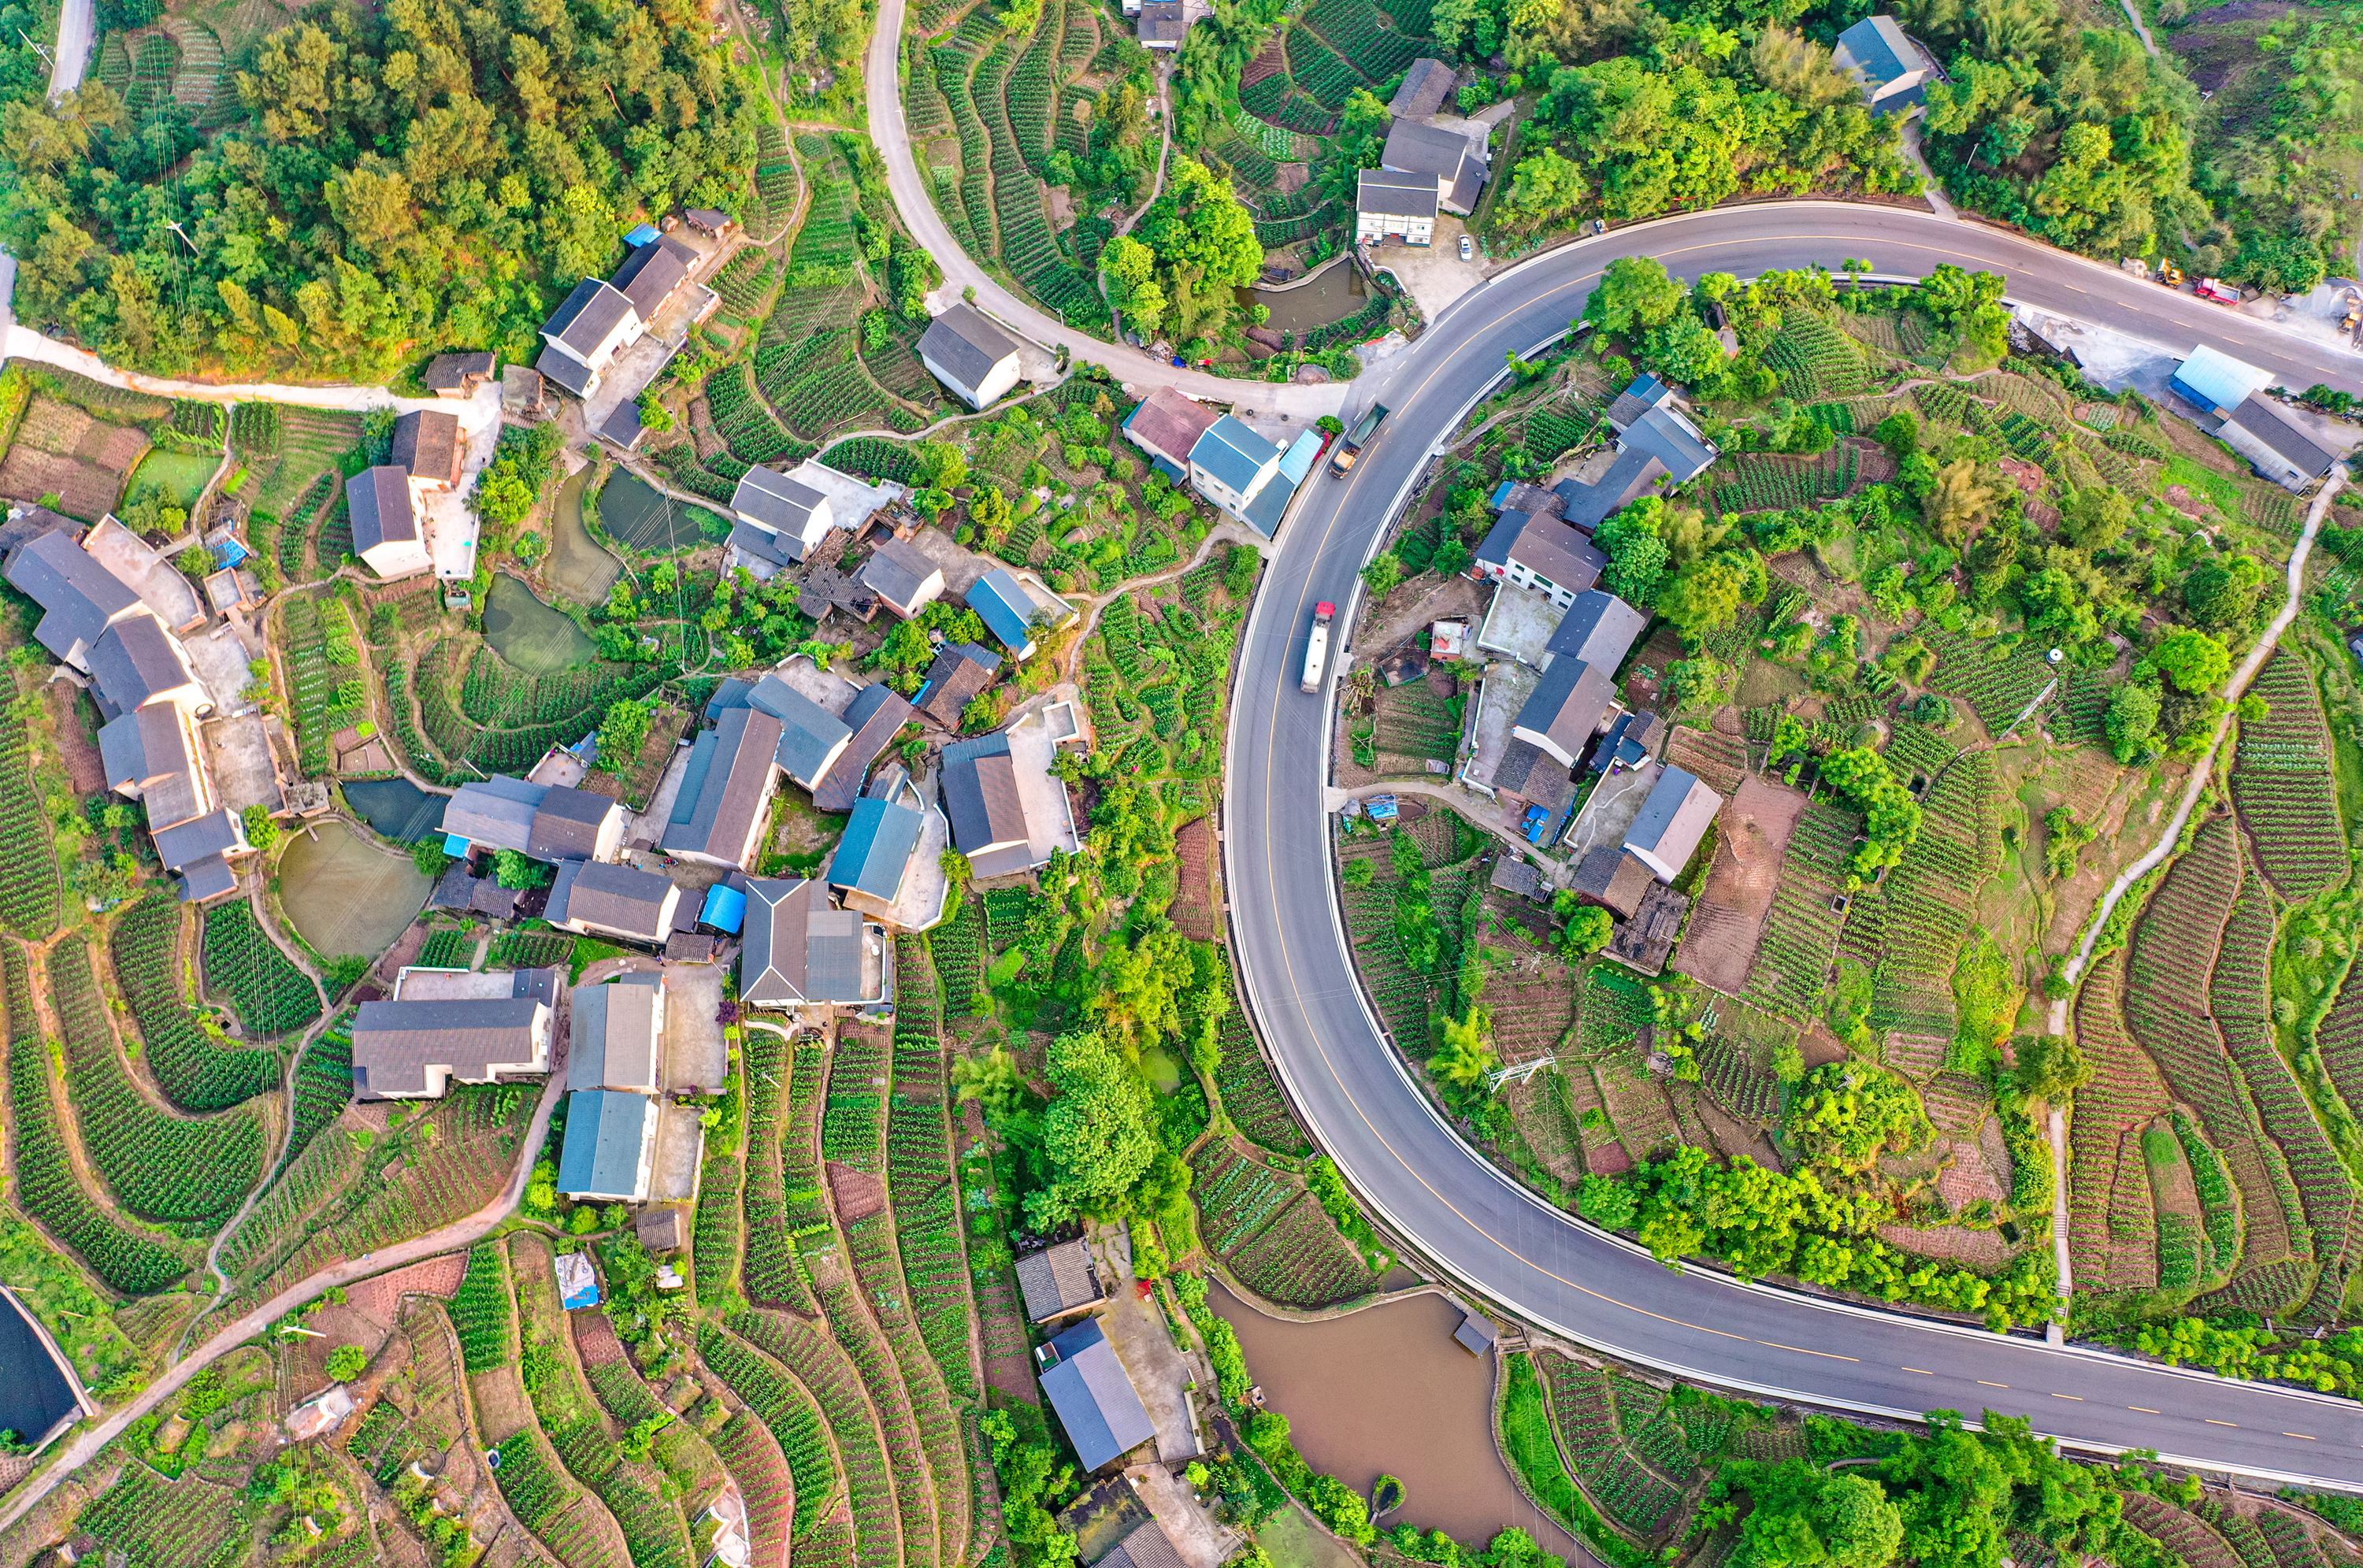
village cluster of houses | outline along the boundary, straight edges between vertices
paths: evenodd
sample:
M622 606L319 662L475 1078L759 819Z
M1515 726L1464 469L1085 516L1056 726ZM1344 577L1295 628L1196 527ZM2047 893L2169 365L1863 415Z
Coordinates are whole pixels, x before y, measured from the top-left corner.
M1659 757L1670 732L1659 713L1627 709L1615 678L1647 626L1647 614L1598 585L1609 560L1592 536L1601 523L1636 498L1696 479L1718 456L1665 381L1643 374L1613 401L1607 415L1615 440L1549 487L1504 480L1489 498L1496 520L1473 556L1470 573L1497 586L1472 641L1487 669L1469 709L1459 782L1521 812L1527 839L1541 850L1574 844L1571 887L1581 898L1607 908L1617 922L1613 953L1647 973L1663 968L1688 903L1674 889L1722 805L1722 796L1692 774ZM1504 856L1495 865L1495 886L1539 900L1552 891L1536 866Z
M157 856L187 902L209 900L235 891L239 867L253 852L242 821L243 804L262 804L276 812L284 803L274 767L266 766L248 786L252 798L243 803L224 798L205 734L210 726L258 731L240 739L269 758L261 720L243 692L249 663L235 629L216 621L251 603L254 584L226 565L205 578L201 592L170 560L111 516L91 529L41 507L18 510L0 531L0 576L40 607L34 637L94 699L99 712L98 748L109 791L142 806ZM203 672L188 640L203 635L206 656Z
M436 904L505 919L518 914L520 895L483 873L504 851L551 868L542 917L553 927L685 962L709 961L735 940L739 1003L805 1023L843 1016L891 1017L895 989L893 932L933 925L946 908L945 850L960 850L980 879L1025 874L1082 844L1057 760L1060 746L1082 739L1081 720L1068 702L1036 707L1002 730L943 745L937 799L929 799L900 761L881 758L907 723L956 728L969 701L1002 667L1003 656L968 644L944 646L913 701L881 683L858 684L799 657L757 679L724 681L643 813L580 785L579 759L557 753L527 778L501 775L462 785L446 802L440 831L452 864L433 898ZM407 967L390 998L364 1004L353 1036L354 1077L363 1099L439 1099L452 1083L487 1083L547 1073L561 997L555 971L466 973ZM571 991L570 1110L559 1187L578 1200L645 1201L664 1100L655 1066L667 1000L656 973ZM810 876L761 874L778 791L802 789L816 809L849 818L826 864ZM1024 646L1027 624L996 609L1001 631Z

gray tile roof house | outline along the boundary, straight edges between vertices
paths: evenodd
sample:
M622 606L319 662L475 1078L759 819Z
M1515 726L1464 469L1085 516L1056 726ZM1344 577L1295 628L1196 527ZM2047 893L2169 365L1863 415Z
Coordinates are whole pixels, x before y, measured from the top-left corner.
M1579 894L1606 908L1620 918L1629 918L1636 911L1648 889L1657 885L1648 866L1618 845L1600 845L1588 851L1578 866L1572 886Z
M849 1005L882 999L884 985L865 986L863 955L867 923L858 912L833 905L823 884L813 878L749 878L738 970L740 999L751 1007L791 1008L804 1005Z
M191 820L210 808L212 801L208 781L192 752L189 767L150 776L139 796L151 833L161 827L172 826Z
M1605 520L1642 495L1655 492L1669 470L1657 455L1638 445L1620 445L1609 468L1592 484L1581 485L1569 479L1554 488L1562 498L1562 517L1568 525L1589 536Z
M1181 0L1144 0L1137 18L1137 39L1147 49L1176 49L1186 33L1189 23L1185 8Z
M211 856L223 856L249 849L239 816L222 806L212 811L154 833L153 837L159 858L167 870L176 871Z
M727 710L715 728L697 736L672 813L660 844L669 853L710 863L744 867L761 824L776 775L776 755L784 730L780 719L749 707Z
M1382 168L1430 176L1437 182L1442 205L1463 215L1472 211L1489 172L1481 148L1461 132L1414 119L1397 117L1392 122L1381 158Z
M135 591L81 547L78 533L61 527L39 535L12 551L6 564L6 581L39 603L45 613L35 629L36 638L55 656L76 668L86 668L88 651L111 624L140 610L143 604Z
M507 775L495 775L490 778L465 782L446 802L441 830L447 836L461 837L476 846L527 852L533 837L536 816L549 788Z
M401 469L408 477L446 486L456 486L460 480L465 445L458 415L443 410L416 410L402 414L395 423L389 465Z
M627 318L636 314L627 296L603 279L588 278L582 280L546 324L542 332L575 357L572 362L580 370L581 359L593 353ZM537 368L549 375L549 368L538 361Z
M628 974L613 982L573 987L568 1080L569 1090L608 1088L653 1094L660 1089L660 1044L665 1021L665 999L660 977L653 974Z
M999 671L1001 655L973 643L946 643L930 665L914 706L916 712L947 730L956 730L968 703L992 685Z
M1614 666L1559 657L1545 670L1514 721L1513 734L1551 756L1563 767L1570 769L1580 761L1614 702Z
M1871 107L1883 114L1916 106L1925 100L1925 83L1938 73L1927 52L1905 34L1893 17L1881 15L1865 17L1838 34L1833 58L1836 66L1859 83Z
M1184 1561L1159 1522L1153 1516L1139 1522L1104 1555L1091 1564L1089 1568L1185 1568Z
M1578 530L1559 520L1548 516L1514 512L1503 514L1490 530L1473 557L1477 564L1503 569L1519 568L1567 593L1580 594L1594 587L1607 564L1606 556Z
M697 251L681 240L666 235L653 242L634 248L609 280L612 286L624 294L644 324L650 322L690 278L697 261Z
M1718 453L1680 408L1670 403L1660 403L1621 431L1624 449L1637 449L1658 459L1666 469L1670 484L1683 484L1711 465Z
M453 1078L465 1083L489 1083L505 1075L538 1073L547 1070L550 1024L549 1008L532 997L449 1000L379 1000L361 1003L352 1032L352 1069L361 1099L440 1098Z
M831 887L844 890L848 903L884 915L899 895L911 860L925 826L925 812L911 805L869 794L857 801L826 873Z
M1538 869L1531 864L1505 854L1496 858L1489 881L1491 888L1536 902L1548 901L1548 890Z
M2321 445L2313 436L2295 425L2262 395L2251 395L2237 405L2216 433L2251 463L2260 475L2295 491L2327 474L2337 460L2337 454Z
M103 704L118 712L131 712L161 698L184 701L201 713L215 706L197 681L180 646L152 613L128 616L105 629L90 649L90 674Z
M865 563L860 576L860 584L900 617L909 619L942 593L944 586L943 573L937 562L915 543L893 538L880 547Z
M1579 594L1550 636L1546 648L1555 657L1571 657L1606 665L1612 671L1621 664L1647 624L1647 615L1614 594L1594 588Z
M558 1178L559 1191L578 1200L638 1202L647 1198L657 1124L657 1103L646 1095L602 1090L574 1091L568 1096L567 1120Z
M390 463L369 468L348 481L346 491L355 554L361 556L383 544L415 542L421 537L405 469Z
M544 861L605 859L620 846L625 815L621 801L571 786L549 786L533 810L525 847L527 853Z
M108 788L118 790L140 789L155 778L187 772L194 762L183 715L175 704L160 704L124 713L103 726L98 734L100 753Z
M238 886L237 875L220 856L210 856L183 867L178 877L180 899L184 902L197 903L235 891Z
M569 860L559 865L544 916L551 924L649 944L661 944L671 931L679 904L679 888L660 874L621 864Z
M1005 731L945 745L941 755L942 805L951 826L955 846L969 858L976 877L985 878L1020 873L1037 865L1031 846L1031 829L1017 784L1015 757Z
M1436 58L1420 58L1412 63L1389 104L1390 112L1398 118L1424 119L1437 114L1456 92L1457 74L1454 69Z
M490 351L459 351L437 355L421 373L421 383L439 396L465 396L473 391L476 384L492 377L496 366L495 355Z
M1660 774L1626 834L1623 847L1645 864L1659 880L1670 884L1680 877L1723 803L1721 795L1685 769L1669 765Z
M749 706L779 721L782 735L775 747L776 763L798 784L809 790L823 777L851 738L850 727L776 674L765 674L749 691Z
M915 713L912 705L882 682L862 687L842 716L852 735L811 790L815 809L837 813L851 810L871 764Z
M740 534L753 535L751 547L770 559L785 564L800 561L825 533L831 521L829 499L820 491L788 474L760 467L749 469L738 481L729 505L743 527L734 527L731 543L749 548Z
M931 322L915 348L929 369L974 407L982 408L1015 381L1018 348L1015 339L972 306L961 302L954 304Z
M1385 169L1366 169L1359 172L1357 189L1357 213L1402 218L1433 219L1437 214L1440 198L1436 180L1426 174Z
M1039 1382L1086 1473L1096 1472L1154 1438L1154 1428L1126 1371L1096 1319L1087 1319L1052 1339L1045 1351L1056 1360L1039 1374Z
M1029 1320L1038 1325L1106 1300L1108 1295L1099 1280L1087 1243L1079 1237L1024 1253L1015 1260L1015 1271Z

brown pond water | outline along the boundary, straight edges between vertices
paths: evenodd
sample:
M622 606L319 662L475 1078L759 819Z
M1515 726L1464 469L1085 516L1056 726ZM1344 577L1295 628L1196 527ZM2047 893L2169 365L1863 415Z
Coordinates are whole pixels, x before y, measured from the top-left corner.
M278 866L279 896L287 919L318 952L329 958L352 954L374 959L402 933L425 901L431 884L406 854L387 854L337 817L319 819L289 840Z
M1302 332L1344 319L1367 304L1367 284L1350 259L1341 259L1326 266L1311 278L1280 289L1242 289L1238 291L1242 304L1262 304L1271 312L1267 325L1274 331Z
M1234 1329L1270 1407L1288 1416L1296 1447L1310 1464L1367 1493L1382 1472L1404 1483L1405 1503L1386 1520L1446 1530L1462 1541L1481 1546L1503 1527L1522 1527L1549 1550L1578 1560L1576 1543L1523 1497L1500 1458L1492 1435L1492 1364L1470 1355L1453 1340L1460 1311L1438 1295L1423 1296L1315 1323L1271 1318L1215 1284L1210 1293L1212 1306Z

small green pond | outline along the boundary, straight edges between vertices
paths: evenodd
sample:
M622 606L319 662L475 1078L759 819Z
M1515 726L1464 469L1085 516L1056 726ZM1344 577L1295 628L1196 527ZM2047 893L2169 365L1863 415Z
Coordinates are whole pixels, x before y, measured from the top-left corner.
M593 539L584 524L582 507L583 493L594 469L587 466L566 479L555 500L552 550L542 572L556 593L578 602L594 604L603 602L624 570L621 561Z
M494 575L483 611L484 635L494 651L516 668L529 675L549 674L593 661L597 648L590 636L570 617L538 599L524 581L501 572Z

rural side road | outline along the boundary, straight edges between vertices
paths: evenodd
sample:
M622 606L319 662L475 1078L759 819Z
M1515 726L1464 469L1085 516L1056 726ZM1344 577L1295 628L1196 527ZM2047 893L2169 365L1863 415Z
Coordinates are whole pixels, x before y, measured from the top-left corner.
M1354 383L1281 384L1227 378L1174 367L1141 350L1095 338L1021 299L993 277L957 242L934 204L932 192L913 154L904 106L900 72L905 0L882 0L865 66L870 134L887 167L889 188L898 214L922 248L933 256L946 274L939 301L956 300L973 288L976 305L1020 335L1048 348L1066 348L1073 360L1104 365L1128 387L1169 385L1197 398L1309 424L1324 414L1339 414Z
M129 1404L77 1436L0 1511L0 1531L11 1526L62 1480L98 1453L121 1432L180 1390L207 1364L265 1331L279 1318L329 1290L471 1244L496 1228L518 1205L566 1083L564 1072L553 1070L538 1101L508 1185L499 1198L465 1219L400 1244L326 1268L283 1291L216 1332L194 1353L172 1364Z
M1470 1146L1435 1108L1365 1004L1338 914L1321 781L1328 777L1333 717L1327 695L1302 693L1298 678L1313 603L1337 601L1351 623L1363 566L1439 447L1518 355L1562 332L1612 259L1655 255L1680 279L1865 259L1872 275L1921 277L1939 260L2004 274L2012 299L2183 353L2203 342L2262 367L2282 385L2363 387L2363 361L2348 351L1984 225L1898 208L1786 201L1666 218L1578 241L1503 271L1454 304L1356 395L1391 406L1390 422L1346 479L1320 471L1304 486L1258 594L1237 659L1221 834L1236 964L1261 1035L1310 1132L1378 1217L1448 1276L1540 1330L1670 1374L1762 1398L1912 1419L1934 1408L2026 1416L2036 1430L2089 1453L2150 1448L2175 1461L2303 1485L2363 1485L2363 1406L2270 1385L2236 1383L2135 1359L1753 1284L1694 1264L1680 1273L1541 1200ZM2295 552L2294 583L2327 502L2317 501ZM2267 643L2294 617L2287 605Z
M86 70L94 39L94 0L62 0L57 45L51 66L49 95L52 101L78 89Z

